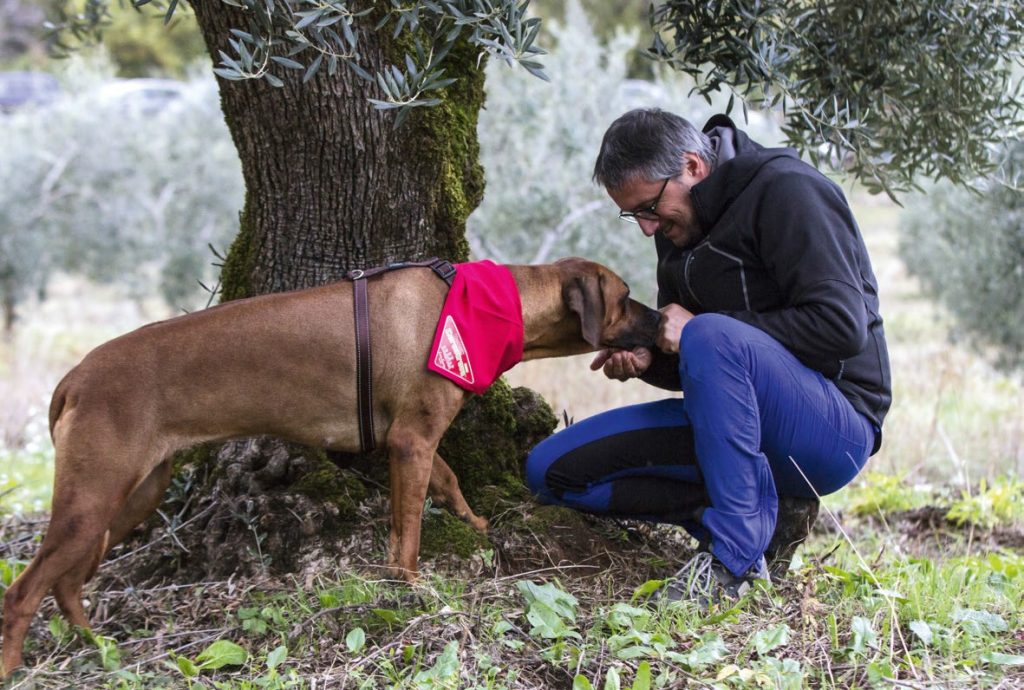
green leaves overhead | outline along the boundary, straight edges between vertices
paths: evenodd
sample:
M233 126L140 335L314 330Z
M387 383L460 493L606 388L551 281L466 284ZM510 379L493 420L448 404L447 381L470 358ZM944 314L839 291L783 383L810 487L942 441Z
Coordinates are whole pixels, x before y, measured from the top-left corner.
M913 188L916 175L962 183L1000 170L991 143L1022 135L1020 83L1012 77L1013 64L1024 65L1024 15L1017 0L919 0L897 3L886 0L869 0L853 3L830 0L667 0L655 9L651 22L657 33L649 54L696 79L695 91L705 97L726 87L750 106L781 108L785 116L784 130L790 144L810 156L815 163L825 162L853 173L872 190L892 193Z
M546 52L535 45L542 20L526 16L529 0L431 0L374 2L362 0L218 0L243 10L248 24L232 28L227 39L229 49L219 50L215 74L229 80L261 79L275 87L283 87L287 71L301 72L303 84L325 68L332 77L340 69L351 69L360 79L377 85L380 96L371 100L379 109L398 109L397 125L413 108L439 104L438 92L455 80L446 76L445 59L458 40L463 40L510 65L518 64L538 78L548 79L536 58ZM87 0L84 11L72 12L71 0L59 0L58 19L49 26L57 35L57 47L67 49L62 37L69 34L79 41L97 37L108 20L108 0ZM402 59L380 71L370 73L360 51L365 33L389 31L399 45L409 46ZM169 18L178 0L174 0L160 7ZM133 5L158 4L163 0L133 0Z

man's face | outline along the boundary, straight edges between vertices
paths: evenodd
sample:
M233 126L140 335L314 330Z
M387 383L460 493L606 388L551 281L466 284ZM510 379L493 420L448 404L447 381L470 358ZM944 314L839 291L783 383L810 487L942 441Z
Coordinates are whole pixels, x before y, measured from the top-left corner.
M663 179L651 180L635 179L616 189L608 189L609 195L622 211L652 210L658 218L647 219L638 216L636 220L645 236L651 237L660 232L677 247L685 248L696 244L702 236L703 232L697 219L690 195L691 187L705 178L710 171L706 163L695 154L685 153L681 173L667 181Z

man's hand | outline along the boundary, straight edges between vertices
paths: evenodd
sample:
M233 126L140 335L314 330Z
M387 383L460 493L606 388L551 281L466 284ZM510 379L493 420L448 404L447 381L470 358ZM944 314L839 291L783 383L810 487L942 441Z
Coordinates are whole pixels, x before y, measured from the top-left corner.
M659 311L662 315L659 327L659 332L656 342L659 349L666 353L678 353L680 340L682 331L688 321L695 315L678 304L668 304Z
M638 347L631 350L607 349L600 351L592 362L590 368L595 371L602 368L608 378L623 381L639 377L651 364L653 355L649 349L642 347Z

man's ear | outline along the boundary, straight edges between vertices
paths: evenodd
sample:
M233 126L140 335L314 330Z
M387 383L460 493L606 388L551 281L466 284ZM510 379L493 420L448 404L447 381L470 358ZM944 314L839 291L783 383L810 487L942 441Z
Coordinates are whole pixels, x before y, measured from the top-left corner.
M706 161L697 154L692 152L684 152L683 157L682 173L684 177L688 177L691 184L702 180L707 177L710 172L710 167Z
M581 274L573 278L566 286L563 296L570 310L579 316L582 338L592 346L596 348L600 347L605 311L604 297L601 282L601 276L593 274Z

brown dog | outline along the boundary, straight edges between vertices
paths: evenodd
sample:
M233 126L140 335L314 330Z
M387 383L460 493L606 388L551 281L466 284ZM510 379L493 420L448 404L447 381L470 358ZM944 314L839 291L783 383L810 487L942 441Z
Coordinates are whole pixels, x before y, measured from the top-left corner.
M89 627L80 593L106 553L157 508L171 479L171 454L205 441L270 434L306 445L351 452L359 451L351 283L341 282L322 287L241 300L141 328L96 348L58 384L50 409L51 433L56 451L55 482L50 526L36 557L4 595L3 664L6 675L23 664L23 645L31 619L50 590L72 625ZM430 269L406 269L381 275L369 282L372 342L377 353L372 382L376 442L388 447L392 512L389 564L396 576L411 580L416 576L422 512L427 492L482 531L488 522L471 513L452 472L435 451L441 437L470 394L424 367L447 287ZM566 259L549 266L509 266L521 296L524 327L524 360L575 354L608 347L652 346L660 314L628 298L628 286L606 267L580 259Z

